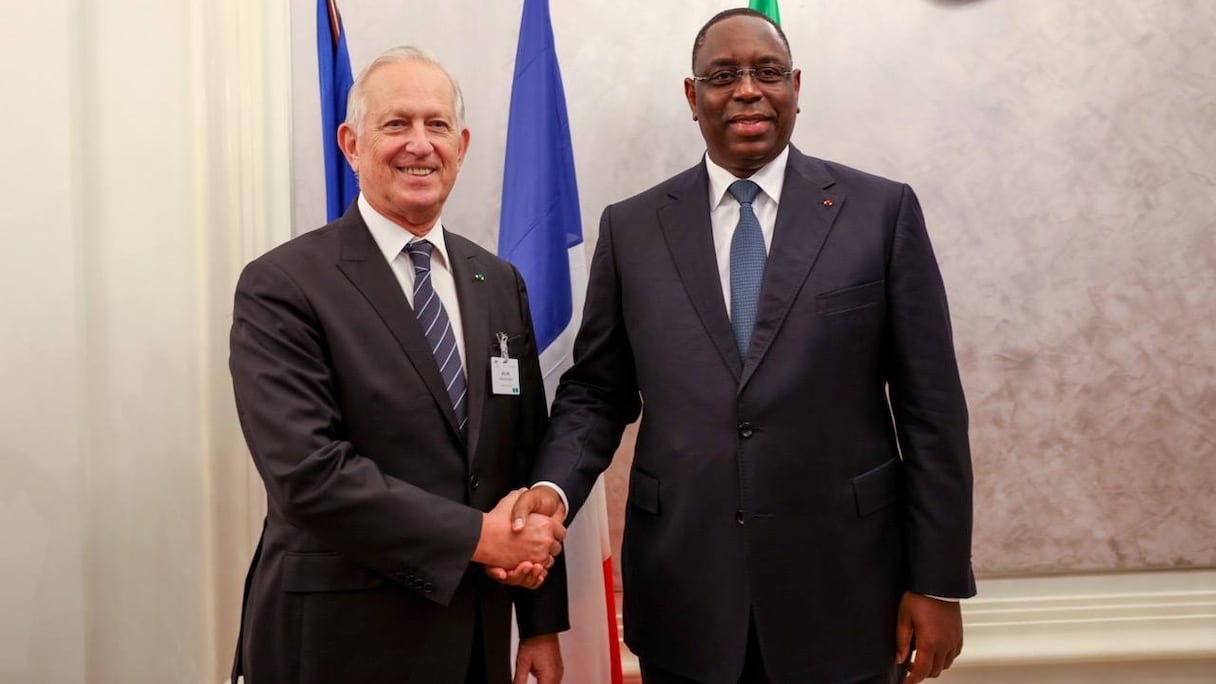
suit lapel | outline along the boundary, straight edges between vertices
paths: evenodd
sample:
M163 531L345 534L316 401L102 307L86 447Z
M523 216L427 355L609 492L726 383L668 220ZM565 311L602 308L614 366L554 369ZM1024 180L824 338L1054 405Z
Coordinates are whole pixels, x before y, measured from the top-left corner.
M684 183L676 183L669 195L673 201L658 208L660 228L687 294L707 333L725 364L735 378L739 379L742 367L727 314L713 246L712 230L709 213L708 176L703 162L682 174Z
M821 162L803 155L791 146L772 242L767 259L755 326L748 357L743 365L740 391L745 385L769 349L816 260L845 200L844 192L831 189L835 182Z
M391 269L384 259L356 207L352 206L342 219L341 238L341 252L338 267L370 304L396 339L443 413L453 435L459 439L459 431L451 401L426 338Z
M445 231L445 239L461 312L465 351L465 366L467 382L466 400L469 420L467 427L468 461L471 466L478 445L489 373L488 345L491 333L488 329L490 304L489 295L493 288L502 284L489 284L475 276L485 273L485 269L460 237Z

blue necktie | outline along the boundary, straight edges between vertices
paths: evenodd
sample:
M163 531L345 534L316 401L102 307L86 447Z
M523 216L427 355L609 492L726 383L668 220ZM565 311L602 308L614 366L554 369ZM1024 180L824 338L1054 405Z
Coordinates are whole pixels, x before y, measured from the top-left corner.
M760 190L757 184L749 180L737 180L729 186L729 193L740 203L740 216L731 241L730 262L731 322L741 359L746 359L756 317L757 305L764 273L766 254L761 226L753 210L753 202Z
M428 241L423 240L407 243L405 250L411 259L415 268L413 295L414 310L433 352L441 375L452 404L461 433L465 432L467 418L466 385L455 337L449 318L439 298L434 291L431 279L431 260L433 244Z

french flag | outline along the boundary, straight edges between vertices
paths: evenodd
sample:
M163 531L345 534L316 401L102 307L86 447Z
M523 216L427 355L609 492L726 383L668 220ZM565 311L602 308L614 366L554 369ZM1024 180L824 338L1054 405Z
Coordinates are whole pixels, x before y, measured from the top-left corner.
M560 376L571 364L573 343L581 313L587 278L579 203L565 98L554 42L548 0L525 0L519 35L509 115L498 252L519 269L527 285L547 397L551 404ZM571 630L560 635L566 681L588 684L621 684L623 678L617 629L606 500L602 480L596 484L563 543L568 577Z

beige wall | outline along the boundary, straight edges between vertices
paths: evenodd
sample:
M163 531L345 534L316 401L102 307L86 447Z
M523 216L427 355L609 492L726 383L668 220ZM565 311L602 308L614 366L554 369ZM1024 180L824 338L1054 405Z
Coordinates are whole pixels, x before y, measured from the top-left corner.
M1216 489L1216 395L1216 296L1216 76L1216 4L1170 0L1093 0L934 2L923 0L784 1L779 4L797 65L803 69L802 109L793 140L805 151L909 182L921 197L949 291L961 368L970 404L977 491L975 565L982 575L1216 566L1216 508L1207 501ZM593 245L601 208L692 164L704 148L681 94L692 38L702 21L731 2L667 2L551 1L554 28L569 107L586 239ZM445 2L421 11L410 3L343 0L355 69L391 43L418 42L436 51L464 85L473 137L470 154L444 218L457 229L493 249L519 3ZM296 92L294 145L297 228L318 225L318 174L311 11L293 14Z

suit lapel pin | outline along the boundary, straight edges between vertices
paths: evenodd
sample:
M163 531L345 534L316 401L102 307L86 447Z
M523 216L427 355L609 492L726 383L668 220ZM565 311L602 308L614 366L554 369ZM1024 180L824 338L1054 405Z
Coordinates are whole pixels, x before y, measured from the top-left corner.
M829 207L829 208L833 206L833 201L829 198L825 198L822 203L824 207Z
M474 274L474 280L479 281L484 281L485 277L483 273L479 272Z

